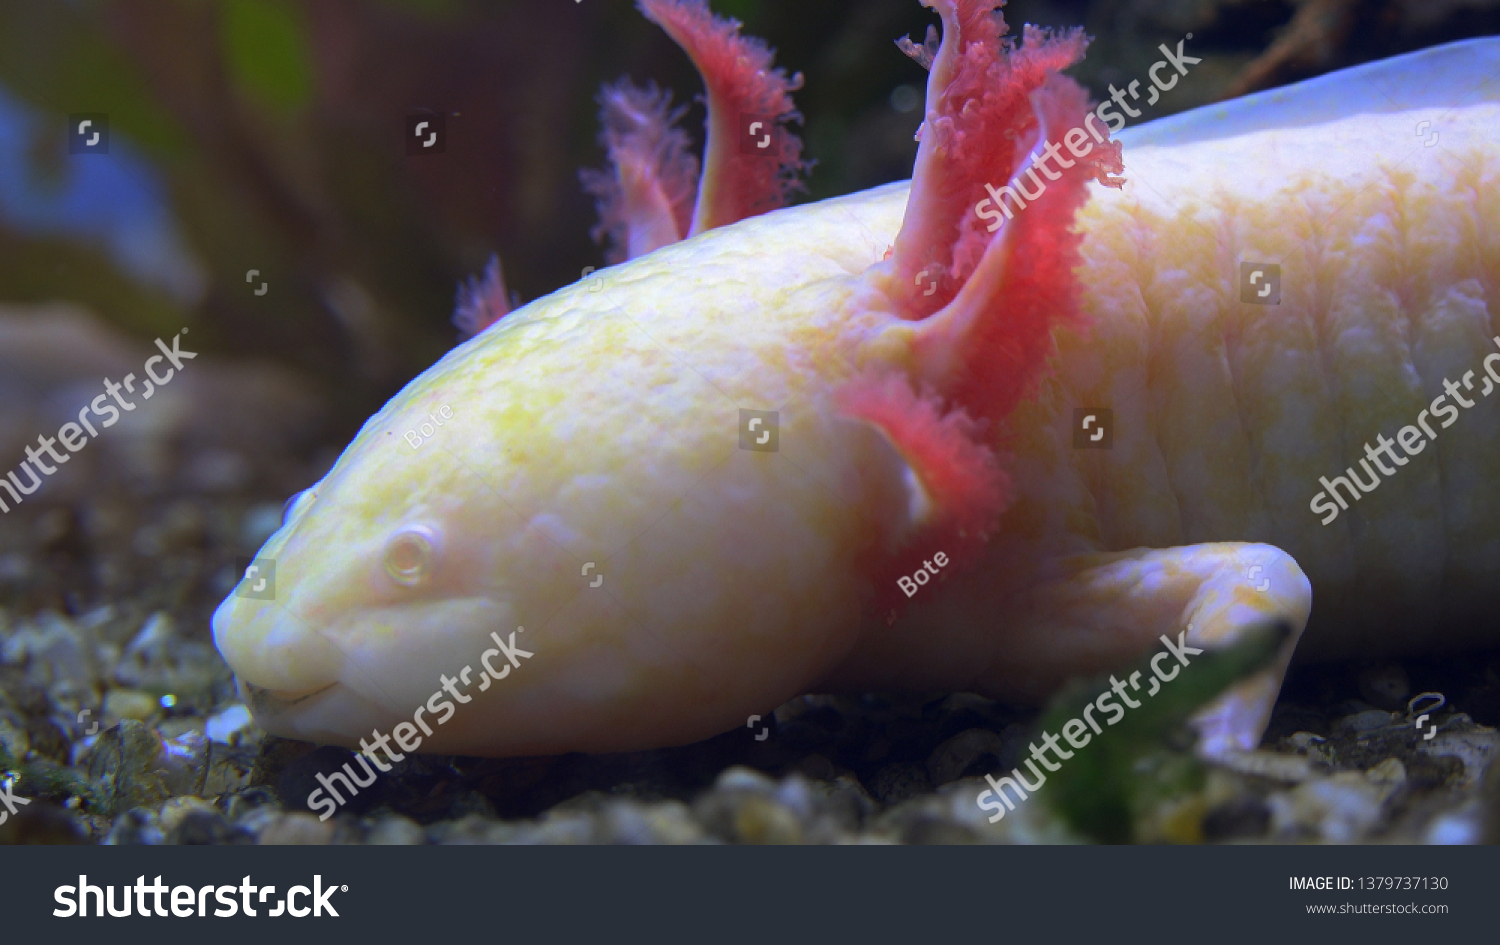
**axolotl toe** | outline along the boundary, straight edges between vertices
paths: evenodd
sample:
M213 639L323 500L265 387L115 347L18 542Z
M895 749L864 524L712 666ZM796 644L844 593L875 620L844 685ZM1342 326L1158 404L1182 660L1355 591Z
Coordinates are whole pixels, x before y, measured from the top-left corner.
M498 267L464 293L460 321L475 333L373 415L327 475L295 500L259 557L276 562L275 599L236 592L214 614L214 636L261 724L274 734L350 746L404 722L426 751L502 755L621 751L687 743L731 728L808 691L949 690L1037 702L1074 676L1113 671L1161 644L1219 647L1269 619L1293 628L1278 662L1201 711L1205 751L1254 747L1291 658L1391 654L1495 642L1492 608L1500 581L1500 315L1500 40L1445 46L1128 129L1061 72L1084 53L1081 33L1007 35L992 0L931 0L944 29L902 47L930 72L913 181L783 210L803 168L791 96L799 80L771 67L771 51L693 0L641 0L704 74L710 115L701 173L664 93L619 84L602 94L610 168L589 174L617 265L510 312ZM1198 61L1181 45L1163 44L1152 102Z

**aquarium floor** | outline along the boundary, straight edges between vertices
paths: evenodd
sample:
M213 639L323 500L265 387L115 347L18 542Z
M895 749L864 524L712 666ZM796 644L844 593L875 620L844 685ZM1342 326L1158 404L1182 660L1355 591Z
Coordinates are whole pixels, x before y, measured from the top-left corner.
M306 796L351 753L267 736L251 722L210 639L208 618L248 556L279 521L280 503L187 488L180 483L137 481L110 491L30 504L0 519L0 778L13 779L13 794L31 800L0 826L0 843L1016 843L1089 841L1054 808L1046 786L993 825L977 803L987 773L1006 772L1026 755L1036 713L967 694L804 696L741 729L686 747L616 755L493 760L446 756L409 757L324 822L307 811ZM1212 767L1185 792L1137 798L1127 833L1139 842L1493 842L1500 810L1500 735L1500 651L1451 658L1301 667L1289 679L1261 750L1229 768ZM1420 731L1406 707L1409 697L1439 691L1447 702ZM315 473L285 468L268 494Z

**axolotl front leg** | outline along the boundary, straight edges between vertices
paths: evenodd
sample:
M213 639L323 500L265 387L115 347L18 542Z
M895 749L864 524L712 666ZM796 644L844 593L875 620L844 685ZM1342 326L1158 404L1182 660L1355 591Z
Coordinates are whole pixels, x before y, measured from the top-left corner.
M1267 723L1286 669L1311 609L1311 586L1291 556L1266 544L1218 543L1041 558L1028 565L1022 543L1001 543L973 569L932 590L919 589L905 618L871 633L857 653L827 680L829 688L845 691L905 689L970 691L1022 704L1040 704L1070 678L1106 674L1154 650L1161 680L1189 671L1196 652L1237 642L1243 634L1275 622L1291 631L1275 664L1244 680L1194 717L1201 752L1210 756L1255 748ZM1103 712L1154 696L1162 682L1128 677L1117 681L1113 698L1103 692Z
M1285 672L1311 611L1311 583L1286 552L1266 544L1209 543L1179 547L1074 556L1051 561L1043 580L1022 592L1006 633L979 679L980 688L991 692L1023 694L1034 699L1044 694L1038 683L1058 685L1070 675L1104 672L1154 648L1153 671L1168 682L1178 671L1157 665L1163 661L1188 673L1193 649L1229 646L1240 641L1246 632L1277 623L1291 631L1273 665L1238 683L1193 719L1200 736L1199 750L1210 755L1255 748L1267 724ZM1138 696L1139 700L1157 693L1154 681ZM1134 692L1139 684L1132 677L1128 684ZM1115 690L1129 706L1125 692Z

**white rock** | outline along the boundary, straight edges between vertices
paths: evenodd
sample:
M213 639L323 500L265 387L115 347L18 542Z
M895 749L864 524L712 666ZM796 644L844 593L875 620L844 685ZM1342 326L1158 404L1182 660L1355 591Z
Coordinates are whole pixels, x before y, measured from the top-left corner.
M208 719L205 725L205 733L210 740L226 744L234 744L234 736L254 723L251 714L244 705L235 704Z
M1443 814L1435 818L1429 825L1424 838L1424 842L1435 845L1475 845L1481 843L1483 831L1476 810L1461 810Z

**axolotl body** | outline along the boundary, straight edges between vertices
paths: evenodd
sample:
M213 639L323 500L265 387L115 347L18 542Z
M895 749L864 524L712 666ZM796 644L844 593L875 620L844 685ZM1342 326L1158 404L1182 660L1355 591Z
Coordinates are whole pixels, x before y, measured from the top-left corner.
M1275 665L1240 683L1196 717L1207 753L1256 746L1291 657L1377 656L1492 643L1500 554L1500 396L1500 314L1500 41L1447 46L1109 134L1063 69L1082 55L1083 36L1032 31L1012 44L991 2L928 0L943 18L942 41L904 47L931 72L914 180L779 211L802 163L787 123L796 82L770 67L770 51L693 0L642 0L705 75L710 115L701 183L662 95L621 86L605 91L606 141L615 169L592 177L620 263L509 313L497 272L465 295L466 323L476 332L372 416L329 473L295 500L260 556L277 562L276 599L231 595L214 615L214 637L262 726L279 735L347 745L425 712L423 751L502 755L620 751L687 743L731 728L797 694L819 691L970 691L1014 701L1041 701L1071 677L1124 667L1166 638L1197 648L1221 646L1270 619L1292 629ZM442 687L502 639L529 656L484 689ZM741 114L764 115L769 157L740 148ZM439 410L446 422L415 446L402 434ZM984 204L1010 184L1027 197Z

